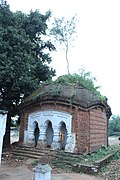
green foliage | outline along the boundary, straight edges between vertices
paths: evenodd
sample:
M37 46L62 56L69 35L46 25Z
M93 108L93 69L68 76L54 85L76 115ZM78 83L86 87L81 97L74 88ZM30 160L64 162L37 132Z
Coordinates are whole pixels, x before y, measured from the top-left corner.
M83 69L81 68L78 75L77 73L60 76L55 82L57 83L68 84L70 83L71 84L76 84L81 85L81 84L86 88L91 91L102 100L106 99L105 98L104 95L103 97L99 91L99 88L101 87L96 87L95 84L96 78L92 76L91 72L86 72L85 69Z
M104 147L97 150L97 151L88 155L85 155L86 159L88 159L89 162L94 162L101 159L106 156L109 155L110 155L114 152L111 148L111 147L106 148L108 147Z
M51 58L48 52L56 49L51 42L42 40L42 36L46 36L47 25L47 21L51 14L52 13L48 12L44 15L40 14L39 11L32 11L28 14L23 14L22 12L18 12L14 13L10 11L9 6L1 7L0 5L0 64L0 93L1 105L7 108L13 116L15 113L15 108L21 101L24 98L39 86L40 82L48 79L55 75L55 71L47 65L51 62Z
M117 152L116 150L114 154L111 159L111 160L107 166L103 165L100 170L100 174L102 178L102 179L106 179L115 180L120 179L119 175L120 175L119 167L120 153L120 147Z
M56 157L57 158L52 159L51 164L52 164L58 168L64 169L63 168L63 167L67 170L68 169L72 169L72 166L77 163L83 164L86 165L92 165L92 166L96 164L96 161L98 161L102 159L106 158L110 155L111 156L109 160L107 159L108 162L113 159L120 158L120 153L119 149L117 150L110 147L106 148L104 148L106 147L102 148L98 150L97 151L90 154L76 155L78 154L71 155L70 153L68 154L64 152L59 152ZM69 167L66 165L70 165ZM63 166L61 166L62 163Z
M40 85L40 82L50 79L55 75L55 70L49 67L49 64L52 60L49 53L55 49L54 45L48 40L45 40L47 35L46 32L48 28L47 21L50 17L52 13L48 12L44 15L40 13L37 9L34 13L32 10L29 14L25 14L21 12L16 12L14 13L10 11L9 6L0 6L0 106L7 109L9 114L9 118L17 114L17 107L20 103L20 102Z
M109 122L109 134L110 136L115 135L116 135L120 136L120 117L118 114L117 116L113 115L111 118L111 120Z
M54 37L55 41L61 45L62 45L65 50L66 59L67 65L68 74L70 73L69 71L69 67L68 54L69 46L72 45L75 38L76 30L76 21L77 23L76 15L74 16L69 20L68 20L63 17L61 19L59 18L55 18L53 25L53 27L50 32L50 34Z
M34 166L38 165L39 162L40 164L40 160L34 160L31 164Z
M74 36L76 33L76 21L77 23L76 15L74 16L69 20L68 20L63 17L61 19L59 18L55 18L54 20L53 27L50 32L60 44L64 44L66 46L69 44L71 44L75 37Z

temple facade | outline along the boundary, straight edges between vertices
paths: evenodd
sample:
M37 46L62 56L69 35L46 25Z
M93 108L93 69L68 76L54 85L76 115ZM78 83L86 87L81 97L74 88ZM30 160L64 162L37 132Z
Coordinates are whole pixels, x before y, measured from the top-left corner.
M40 148L48 147L54 150L63 150L67 152L76 153L88 153L93 152L102 147L108 145L108 121L111 115L111 110L106 100L102 101L96 96L91 92L81 85L74 84L64 85L56 84L58 85L50 84L46 84L41 87L34 92L27 98L26 98L25 102L21 104L20 109L20 133L19 144L27 146L32 147L36 146Z

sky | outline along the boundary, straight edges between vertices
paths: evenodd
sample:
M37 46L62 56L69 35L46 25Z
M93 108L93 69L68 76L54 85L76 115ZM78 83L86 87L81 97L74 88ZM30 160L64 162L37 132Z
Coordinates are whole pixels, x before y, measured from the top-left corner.
M28 14L30 10L34 10L38 9L42 13L44 13L50 9L52 10L52 15L59 18L64 16L64 17L69 19L77 14L78 23L77 26L77 37L74 43L74 46L69 49L69 53L70 73L74 73L78 71L81 67L85 67L86 71L90 71L94 77L96 77L98 85L101 86L101 93L108 98L108 102L114 115L120 115L120 107L119 103L120 97L120 69L119 65L120 57L120 0L59 0L36 0L32 1L26 0L7 0L7 2L10 6L10 9L13 11L19 10ZM57 50L59 51L53 53L52 56L53 59L51 65L56 71L56 75L59 76L67 73L67 67L65 57L65 53L61 50Z

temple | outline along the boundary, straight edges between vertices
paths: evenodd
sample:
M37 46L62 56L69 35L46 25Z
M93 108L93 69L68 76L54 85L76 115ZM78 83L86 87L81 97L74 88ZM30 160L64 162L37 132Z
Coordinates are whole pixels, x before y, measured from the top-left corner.
M20 106L20 134L19 143L25 146L34 147L36 142L36 146L40 148L48 147L54 150L63 150L67 152L76 153L88 153L93 152L102 147L108 145L108 121L111 115L111 109L108 104L106 100L102 100L92 92L86 89L83 85L73 84L61 84L49 83L43 85L29 96Z

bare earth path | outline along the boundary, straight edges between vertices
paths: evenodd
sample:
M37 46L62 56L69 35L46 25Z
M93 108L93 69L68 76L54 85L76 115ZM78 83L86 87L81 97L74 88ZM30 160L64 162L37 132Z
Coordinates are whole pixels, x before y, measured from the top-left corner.
M0 167L0 180L33 180L34 174L34 173L31 167L30 169L29 166L31 163L31 159L28 159L23 163L24 162L20 163L16 162L11 163L11 161L2 161L2 165ZM57 173L53 174L54 172L53 170L52 176L52 180L102 180L104 179L93 176L85 174L73 173L55 172ZM118 145L118 140L114 141L116 140L112 138L108 140L111 146L112 145L116 142Z
M12 167L8 167L4 165L1 165L0 170L0 180L33 180L34 173L25 166ZM52 174L52 180L98 180L98 178L96 178L96 177L84 174L68 173L63 173L61 174Z
M32 180L34 179L34 175L33 166L31 165L35 160L31 158L26 158L22 160L15 158L14 158L8 153L7 152L8 156L2 160L2 165L0 167L0 180ZM52 174L52 180L102 180L100 177L100 179L90 175L77 173L66 173L63 171L57 169L53 169Z

